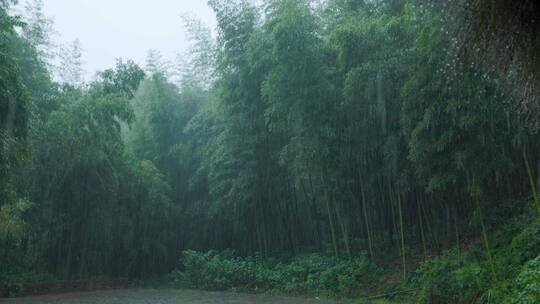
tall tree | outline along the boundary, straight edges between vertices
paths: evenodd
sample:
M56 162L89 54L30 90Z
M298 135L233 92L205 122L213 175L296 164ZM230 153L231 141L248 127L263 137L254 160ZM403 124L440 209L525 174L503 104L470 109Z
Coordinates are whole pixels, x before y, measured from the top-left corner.
M66 46L62 47L58 56L59 60L59 64L56 70L61 83L72 85L78 87L82 85L84 81L83 54L83 49L80 40L76 39L73 42Z

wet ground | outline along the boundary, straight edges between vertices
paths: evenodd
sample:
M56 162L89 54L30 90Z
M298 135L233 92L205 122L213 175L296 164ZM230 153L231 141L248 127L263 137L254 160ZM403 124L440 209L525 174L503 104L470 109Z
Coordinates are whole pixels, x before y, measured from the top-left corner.
M177 290L123 290L105 291L82 293L74 293L58 295L52 295L11 299L0 299L0 304L108 304L249 304L253 303L264 304L338 304L339 302L326 301L317 299L309 299L282 297L277 297L265 295L254 295L227 293Z

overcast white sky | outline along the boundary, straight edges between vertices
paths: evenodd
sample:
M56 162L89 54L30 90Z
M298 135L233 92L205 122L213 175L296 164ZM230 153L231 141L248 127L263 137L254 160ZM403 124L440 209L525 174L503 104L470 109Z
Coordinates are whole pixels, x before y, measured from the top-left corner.
M173 59L176 52L185 50L188 45L180 17L183 13L193 13L214 29L216 21L213 12L207 5L207 0L44 0L45 13L54 19L56 31L60 34L59 41L68 42L79 39L84 49L85 70L92 76L98 71L114 66L115 58L130 58L143 65L149 48L160 51L166 59Z

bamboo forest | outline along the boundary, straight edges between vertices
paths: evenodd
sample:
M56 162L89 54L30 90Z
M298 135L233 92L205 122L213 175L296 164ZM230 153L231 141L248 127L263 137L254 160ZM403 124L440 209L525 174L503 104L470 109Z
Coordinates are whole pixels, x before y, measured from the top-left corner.
M86 78L82 71L82 42L76 41L61 48L51 43L55 25L42 8L47 0L18 1L0 0L0 297L12 298L9 303L95 303L91 302L17 302L33 285L54 282L126 279L126 290L181 293L195 290L213 295L270 298L269 302L248 301L244 303L464 303L540 304L540 4L533 0L208 0L216 21L215 29L195 16L180 16L175 22L186 30L189 48L173 63L153 49L143 62L120 56L113 65ZM169 303L241 303L235 302L173 301ZM109 303L166 303L125 301Z

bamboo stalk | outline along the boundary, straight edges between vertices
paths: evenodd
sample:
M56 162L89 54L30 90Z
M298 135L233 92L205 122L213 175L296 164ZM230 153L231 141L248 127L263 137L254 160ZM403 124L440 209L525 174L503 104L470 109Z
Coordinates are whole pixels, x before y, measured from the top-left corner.
M330 200L330 195L328 189L327 182L326 184L326 179L323 175L323 182L325 186L325 198L327 211L328 215L329 223L331 234L332 242L334 250L336 257L339 256L339 248L338 248L336 232L335 225L332 208Z
M486 225L485 225L483 213L481 206L477 198L473 199L475 200L479 214L479 217L482 228L482 231L483 239L486 251L490 265L492 276L494 280L494 281L498 281L493 258L490 247L489 242Z
M403 215L402 208L402 202L400 194L398 190L398 195L397 197L400 226L401 246L402 259L403 273L403 279L405 280L407 275L406 254L405 246L404 233Z
M344 221L343 220L342 215L334 200L333 201L332 199L335 210L337 220L340 225L347 253L349 259L352 259L352 254L349 241L348 232L347 228Z
M333 248L336 256L337 258L339 255L339 249L338 245L337 240L335 225L332 208L330 200L330 196L328 184L327 179L327 173L326 168L323 168L321 177L322 179L324 189L324 193L328 217L330 229Z
M425 238L425 234L424 230L422 217L421 204L419 199L417 199L417 210L419 218L419 224L420 228L421 238L424 254L424 258L428 257L427 256L427 247Z
M396 223L396 213L395 208L396 203L395 202L394 193L390 185L389 190L389 198L391 214L392 222L392 234L390 238L392 245L394 245L394 235L396 235L396 239L399 233L398 230L398 226Z
M369 218L367 214L367 205L364 187L363 182L361 182L361 186L362 206L364 219L366 230L367 237L368 241L368 247L370 256L372 260L373 261L375 257L374 255L371 231L369 222Z
M531 188L535 205L539 216L540 216L540 199L538 193L531 166L525 149L523 149L523 155L526 168L528 175Z
M431 234L432 244L433 242L436 244L434 244L438 251L439 247L439 242L437 234L434 228L433 229L433 224L431 220L430 222L430 218L425 206L422 204L420 205L424 220L426 223L426 227L428 230L429 234Z
M455 230L456 244L457 252L459 260L461 260L461 255L460 240L458 222L457 211L454 211L454 224Z
M365 301L378 299L392 297L399 294L410 293L420 290L417 288L413 289L406 290L396 291L384 294L380 294L372 296L371 296L361 299Z

